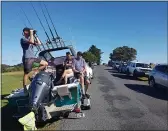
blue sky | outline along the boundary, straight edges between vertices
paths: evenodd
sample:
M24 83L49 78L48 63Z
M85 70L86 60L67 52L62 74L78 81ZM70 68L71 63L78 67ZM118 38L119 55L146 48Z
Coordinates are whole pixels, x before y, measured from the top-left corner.
M126 45L137 49L137 58L139 61L150 62L156 62L158 63L167 62L167 2L45 2L52 17L52 19L60 36L67 40L74 40L76 49L81 51L85 51L93 44L100 48L104 53L102 56L103 61L106 62L109 60L109 54L117 47ZM21 62L22 50L19 43L22 36L22 30L24 26L23 22L20 17L29 25L25 17L21 11L20 6L23 8L30 20L34 28L38 31L38 35L43 42L46 38L45 34L29 2L2 2L2 63L13 65ZM48 29L40 8L39 2L33 2L36 9L45 26L47 31L49 31Z

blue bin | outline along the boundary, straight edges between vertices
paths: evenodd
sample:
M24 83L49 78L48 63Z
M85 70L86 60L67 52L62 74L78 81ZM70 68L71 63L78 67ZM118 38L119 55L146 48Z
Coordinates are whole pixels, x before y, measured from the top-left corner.
M56 99L55 103L57 108L58 107L59 107L67 105L75 104L79 102L80 100L81 93L80 90L81 86L80 88L80 84L75 88L70 88L69 90L71 94L72 98L71 100L69 97L70 96L64 96L62 100L61 98Z

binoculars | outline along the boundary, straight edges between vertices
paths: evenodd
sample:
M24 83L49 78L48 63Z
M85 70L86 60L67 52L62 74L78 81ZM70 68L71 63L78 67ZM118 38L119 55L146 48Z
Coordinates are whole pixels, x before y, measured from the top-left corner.
M27 27L23 29L23 33L25 31L29 31L30 34L30 30L33 30L33 34L34 36L37 32L38 31L31 29L33 28L27 28Z

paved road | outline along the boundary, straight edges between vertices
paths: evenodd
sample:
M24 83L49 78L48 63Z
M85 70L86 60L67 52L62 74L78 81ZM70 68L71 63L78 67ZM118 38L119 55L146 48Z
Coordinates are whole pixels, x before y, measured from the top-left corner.
M167 121L168 115L168 105L167 101L168 95L165 90L159 89L161 90L156 90L151 88L147 86L147 82L142 81L134 80L130 77L127 77L121 74L119 74L112 70L108 67L102 66L98 66L95 70L95 78L92 82L92 84L89 90L92 97L91 101L92 103L92 110L84 111L86 116L85 118L77 119L73 119L73 116L69 116L72 118L67 119L63 119L60 121L60 125L59 129L62 130L164 130L168 129L168 125Z

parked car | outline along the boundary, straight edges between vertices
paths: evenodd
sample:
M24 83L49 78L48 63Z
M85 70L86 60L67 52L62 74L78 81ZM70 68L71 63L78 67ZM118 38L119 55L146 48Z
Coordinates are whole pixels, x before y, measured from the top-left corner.
M126 71L127 67L127 63L125 62L123 63L121 63L119 67L119 70L117 70L121 73L126 73L127 69Z
M114 69L118 70L120 65L120 62L114 62L113 67Z
M127 75L133 75L135 78L138 77L148 76L150 72L152 69L149 65L150 64L139 62L130 62L127 67Z
M93 63L93 66L97 66L97 63Z
M160 86L168 88L168 64L159 64L161 65L156 65L152 71L150 72L148 82L150 87L157 87L157 85L161 85Z

